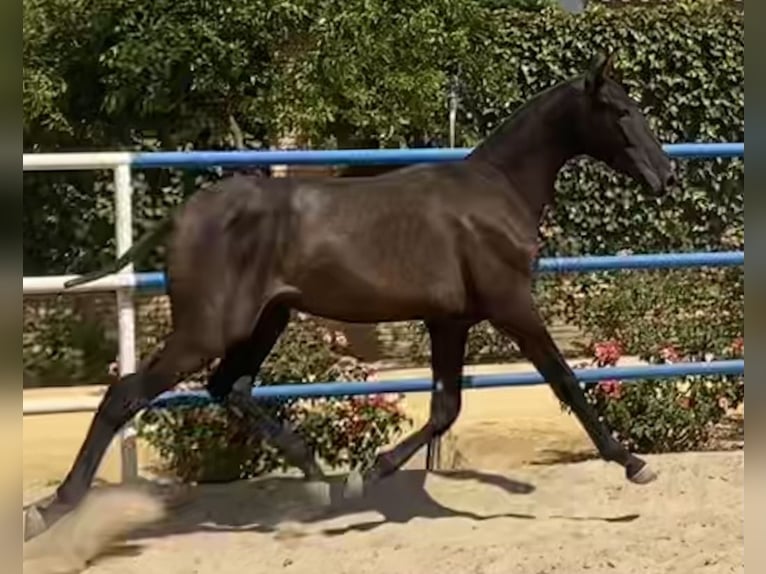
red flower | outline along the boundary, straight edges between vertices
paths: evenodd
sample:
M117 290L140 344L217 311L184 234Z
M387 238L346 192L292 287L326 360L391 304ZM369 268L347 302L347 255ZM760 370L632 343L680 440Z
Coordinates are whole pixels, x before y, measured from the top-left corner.
M618 381L613 379L609 380L602 381L598 383L598 390L604 395L613 399L619 399L621 396L621 383Z
M678 405L684 409L688 409L693 408L694 404L694 402L690 397L686 396L678 398Z
M735 355L744 355L744 337L737 337L732 343L731 349Z
M675 363L680 361L681 356L677 349L672 345L668 345L660 350L660 355L663 360L667 363Z
M352 436L361 434L365 429L366 425L366 421L355 415L350 419L349 424L348 434Z
M370 406L377 408L385 407L387 403L386 399L381 395L377 395L373 397L372 397L370 401L369 402Z
M609 341L594 343L594 355L598 366L614 366L618 361L622 353L622 347L618 341L611 340Z

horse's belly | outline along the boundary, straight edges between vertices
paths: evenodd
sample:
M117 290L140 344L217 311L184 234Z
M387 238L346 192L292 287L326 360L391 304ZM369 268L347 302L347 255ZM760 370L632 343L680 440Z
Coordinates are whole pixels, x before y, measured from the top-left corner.
M296 286L300 295L295 307L310 314L347 322L371 322L401 321L443 316L461 316L468 312L468 304L462 282L459 277L444 275L439 277L379 275L374 273L364 274L351 272L336 274L332 276L317 276L312 280L305 280Z
M300 295L300 305L306 312L342 321L355 322L377 322L415 319L432 316L463 314L467 304L463 269L453 230L437 215L423 216L424 209L407 211L384 206L371 211L358 208L355 221L342 209L321 226L304 225L301 229L303 240L295 244L285 267L287 281ZM352 209L344 204L343 209Z

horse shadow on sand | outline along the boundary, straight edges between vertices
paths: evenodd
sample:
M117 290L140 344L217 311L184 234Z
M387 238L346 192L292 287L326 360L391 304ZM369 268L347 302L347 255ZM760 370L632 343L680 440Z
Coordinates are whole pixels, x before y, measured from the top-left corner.
M196 532L251 532L298 537L305 535L285 526L310 527L314 534L336 536L351 532L366 532L387 524L405 524L414 519L428 519L433 520L463 518L478 522L500 519L536 520L537 515L515 512L486 512L487 504L481 505L484 512L449 507L432 496L425 484L428 476L438 477L440 491L450 500L470 498L477 489L492 488L509 495L528 495L536 491L533 485L503 476L470 470L430 471L412 469L400 471L372 486L367 486L363 497L345 500L342 496L343 475L331 478L332 504L324 507L311 504L304 481L300 478L276 477L214 485L204 485L191 488L184 503L173 509L166 521L136 533L131 539L154 538ZM633 521L638 515L612 517L549 516L553 518L613 522ZM467 490L457 483L467 481L475 483ZM479 499L486 501L486 495L479 493ZM454 485L456 491L452 494L448 491ZM498 507L510 506L506 501Z

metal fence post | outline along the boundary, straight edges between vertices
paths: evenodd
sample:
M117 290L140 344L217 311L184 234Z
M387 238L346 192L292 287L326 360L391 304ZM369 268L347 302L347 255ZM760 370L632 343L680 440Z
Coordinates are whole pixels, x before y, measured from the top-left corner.
M133 286L116 289L116 296L118 319L119 355L118 360L120 377L135 372L136 368L135 312L133 296ZM116 166L114 170L115 194L115 229L117 258L132 246L132 197L131 166L127 161ZM122 474L122 482L128 482L138 477L138 469L135 427L129 422L122 430L120 434ZM131 263L118 273L132 276L134 269ZM125 285L133 285L130 280Z
M456 144L456 127L457 113L459 104L458 87L458 80L456 75L451 79L448 97L449 129L449 148L454 149ZM438 470L442 465L442 436L433 438L427 445L426 458L426 471ZM437 393L442 392L441 385L441 381L434 381L430 411L433 412L433 403Z
M440 469L442 466L442 437L438 436L431 439L427 445L425 466L427 471L432 471ZM431 392L432 396L429 409L430 413L433 413L436 398L438 394L443 392L442 383L441 381L434 381Z

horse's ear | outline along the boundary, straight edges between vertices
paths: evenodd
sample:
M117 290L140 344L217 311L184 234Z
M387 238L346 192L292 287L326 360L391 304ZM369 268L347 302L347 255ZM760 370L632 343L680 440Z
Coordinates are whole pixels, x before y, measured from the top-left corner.
M585 91L594 96L597 93L607 77L611 76L614 59L614 52L607 54L603 52L599 52L591 61L588 69L585 75Z

